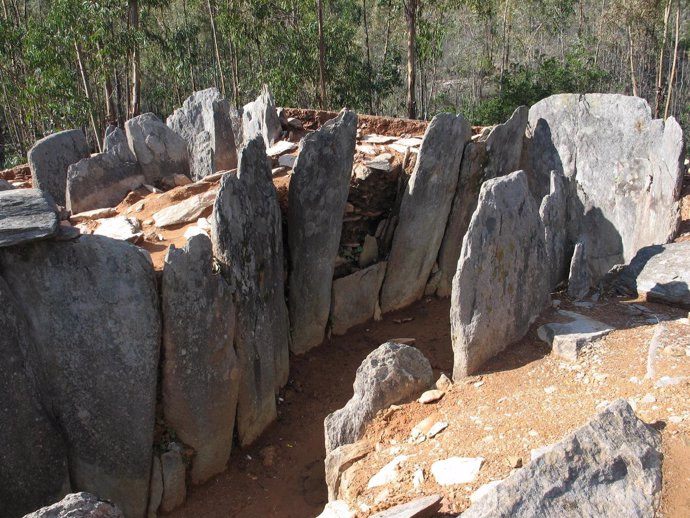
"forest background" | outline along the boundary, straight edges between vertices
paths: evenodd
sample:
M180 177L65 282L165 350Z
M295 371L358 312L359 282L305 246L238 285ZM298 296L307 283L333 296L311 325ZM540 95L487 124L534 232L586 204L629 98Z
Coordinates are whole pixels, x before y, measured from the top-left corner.
M475 125L502 123L521 104L529 105L554 93L617 92L646 98L655 117L675 116L687 130L690 119L690 84L687 0L98 0L0 0L0 168L25 162L26 153L36 139L58 130L80 127L87 133L93 150L98 151L106 126L150 110L165 119L193 91L215 86L237 107L257 97L262 83L269 83L279 106L337 109L346 106L362 113L429 119L441 110L462 113Z

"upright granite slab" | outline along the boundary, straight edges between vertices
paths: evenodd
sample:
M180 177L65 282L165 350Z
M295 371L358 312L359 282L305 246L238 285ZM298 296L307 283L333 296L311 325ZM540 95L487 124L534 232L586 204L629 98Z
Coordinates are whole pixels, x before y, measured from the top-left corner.
M177 109L166 121L167 125L186 140L190 159L190 171L193 179L198 180L216 172L234 169L237 165L237 152L232 127L230 102L222 97L217 88L213 87L205 90L195 92L185 100L182 107Z
M278 116L275 102L268 86L264 84L260 94L255 101L247 104L243 107L242 114L241 133L242 135L241 144L245 145L257 136L262 136L266 149L270 148L280 137L282 129Z
M651 518L655 516L660 502L662 483L661 433L639 419L625 400L618 400L579 429L503 481L492 488L462 514L462 518L530 518L537 517L554 518L566 516L624 518Z
M489 359L526 334L530 325L549 302L548 266L543 227L536 204L528 188L527 174L522 170L508 175L485 182L481 188L478 205L464 240L456 274L453 280L450 317L454 360L453 378L458 379L474 373Z
M385 277L381 293L381 308L384 313L410 305L422 296L442 242L458 181L463 151L471 135L470 125L461 115L441 114L433 118L426 131L415 167L401 202L398 224L394 234Z
M191 471L192 484L198 484L225 470L231 451L238 392L239 370L233 346L235 323L235 308L230 287L222 276L213 272L212 244L206 235L194 235L182 249L170 248L165 259L162 283L163 360L162 377L162 397L165 420L175 431L178 437L195 450Z
M473 213L476 208L480 189L484 181L509 174L519 169L523 145L524 132L527 124L528 108L524 106L517 108L509 120L494 127L486 137L476 139L468 143L464 150L459 179L438 256L438 284L436 294L441 297L449 297L452 289L452 279L455 274L464 236L467 230Z
M106 132L103 145L103 152L115 155L123 162L136 162L136 157L129 148L125 132L120 128L116 126L109 126Z
M340 242L343 219L351 177L357 127L357 117L354 112L343 110L338 117L327 122L319 130L304 137L290 182L288 209L288 238L291 262L291 269L289 277L289 308L291 331L291 350L298 355L320 344L324 337L331 304L331 286Z
M151 464L160 340L160 320L156 284L152 265L146 253L127 243L98 236L83 236L74 241L56 242L42 241L0 250L0 272L16 298L18 310L26 316L32 341L25 360L34 373L43 407L49 411L67 443L70 477L74 489L88 491L118 504L129 518L142 518L146 512Z
M59 431L40 404L40 399L33 384L31 370L24 360L23 351L28 351L33 347L27 323L5 281L0 276L0 369L3 373L0 377L0 465L0 508L4 517L19 518L36 509L54 502L70 491L70 486L67 462L67 450Z
M332 292L331 313L330 318L333 335L344 335L349 328L374 318L379 301L379 293L386 270L386 262L381 262L374 265L333 281Z
M550 172L554 170L568 179L568 239L571 244L582 243L582 257L571 269L574 278L589 279L589 287L596 285L612 266L630 261L643 246L666 243L675 236L680 219L679 207L682 176L681 159L683 147L682 130L673 117L665 121L652 119L650 108L644 99L610 94L563 94L542 100L530 109L528 140L525 150L525 166L533 175L532 191L541 198L548 190Z
M240 372L238 404L236 420L238 440L242 446L251 444L276 417L275 392L287 382L289 354L288 345L289 326L284 294L284 274L281 214L262 137L257 137L249 142L240 152L238 173L223 176L212 216L212 234L214 255L220 264L221 271L236 293L237 322L235 332L235 347L238 357Z
M141 167L144 176L148 184L154 184L160 181L163 177L175 174L181 174L189 176L189 159L186 141L179 135L167 126L152 113L146 113L125 122L125 130L130 151L134 154Z
M59 132L48 136L36 142L28 152L27 157L31 171L33 187L47 192L58 205L65 206L65 195L67 171L70 165L90 156L90 151L84 132L76 129Z
M0 192L0 247L12 246L57 235L59 227L58 209L48 194L37 189L14 189Z

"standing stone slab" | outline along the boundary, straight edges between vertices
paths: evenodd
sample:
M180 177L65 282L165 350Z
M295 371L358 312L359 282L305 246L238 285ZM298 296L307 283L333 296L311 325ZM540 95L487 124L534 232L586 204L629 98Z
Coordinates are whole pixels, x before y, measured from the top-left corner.
M0 192L0 247L16 245L56 235L59 229L58 209L48 194L37 189L15 189L13 190Z
M125 132L120 128L116 126L109 126L106 132L103 145L103 152L117 156L122 162L135 162L136 158L129 148Z
M548 303L550 293L547 276L548 269L543 227L536 204L529 190L525 171L519 171L509 175L485 182L481 190L477 207L464 240L456 274L453 280L450 317L454 355L454 378L458 379L473 373L486 361L525 335L530 325Z
M224 471L231 452L239 377L236 355L233 348L235 312L231 289L221 275L212 273L212 249L210 239L203 234L192 237L182 249L170 248L166 257L162 283L163 348L164 353L162 391L165 420L176 432L178 437L195 450L191 473L192 484L199 484Z
M566 179L561 175L552 170L549 194L543 197L540 207L539 214L544 226L544 236L549 268L549 285L552 290L556 288L559 283L567 278L568 266L567 260L569 248L567 233L567 215L568 185Z
M69 167L67 176L66 199L66 206L73 214L101 208L113 207L120 203L129 192L141 186L146 181L138 163L134 161L123 161L115 154L103 153L79 161Z
M484 181L506 175L519 169L522 151L524 134L527 123L528 108L523 106L516 109L510 119L503 124L495 126L487 136L468 143L464 150L459 179L438 257L439 279L437 295L441 297L449 297L452 289L452 280L456 270L464 236L467 230L473 213L476 208L480 187Z
M399 222L394 235L381 295L381 308L384 313L407 306L421 298L438 253L457 186L463 150L471 135L470 125L461 115L441 114L435 117L427 128L414 171L410 179L400 207Z
M59 205L65 206L65 195L67 171L70 165L90 156L89 146L83 131L74 129L60 132L48 136L36 142L29 151L27 157L31 171L33 187L47 192L55 201Z
M267 85L263 85L260 96L254 101L245 105L242 111L241 138L241 144L245 145L257 136L262 136L266 149L270 148L279 138L282 130L277 111L275 102L271 93Z
M462 518L527 518L537 517L554 518L566 516L624 518L650 518L655 516L659 505L662 482L662 469L661 440L660 433L637 418L627 402L619 399L586 424L490 490L462 514Z
M289 281L289 309L292 339L291 348L294 353L301 354L320 344L323 340L328 319L331 300L331 287L336 259L340 242L344 209L348 194L351 175L358 118L354 112L343 111L338 117L326 123L317 131L308 135L303 139L290 184L288 210L288 238L292 268Z
M349 328L367 321L373 318L379 301L379 293L386 270L386 262L381 262L347 276L333 281L331 309L331 317L332 331L334 335L344 335Z
M393 342L387 342L371 352L358 368L353 386L354 394L344 407L328 415L324 421L326 450L327 454L342 445L353 443L359 440L366 425L373 418L377 412L399 402L411 399L428 388L433 383L433 373L429 362L417 348Z
M32 343L26 357L35 374L43 407L49 410L67 442L71 481L75 489L89 491L120 506L129 518L143 517L146 511L151 464L160 335L160 320L153 268L146 254L130 244L98 236L82 236L78 240L65 242L39 242L0 250L0 270L28 322Z
M289 354L288 345L289 324L284 295L284 276L281 214L262 138L254 138L240 153L238 174L226 174L222 179L212 216L212 234L214 255L220 263L222 273L236 292L237 322L235 332L235 347L238 357L240 372L238 404L236 419L238 438L241 445L249 445L276 418L275 392L287 382Z
M29 512L58 500L70 491L66 447L58 430L41 407L38 395L30 377L31 373L23 358L22 351L28 351L32 346L27 324L4 280L0 277L0 369L0 466L0 509L6 518L18 518Z
M167 120L167 125L186 140L190 159L190 171L193 179L198 180L216 172L229 170L237 167L237 152L232 128L230 102L222 98L220 93L215 87L195 92L185 100L182 107L177 109Z
M174 174L183 174L189 177L189 161L186 141L151 113L147 113L126 121L125 128L127 139L130 150L135 156L140 165L147 184L154 184L164 177Z
M160 506L160 510L164 513L168 513L183 504L186 498L185 465L181 454L177 451L167 451L161 455L160 459L163 482L163 492Z

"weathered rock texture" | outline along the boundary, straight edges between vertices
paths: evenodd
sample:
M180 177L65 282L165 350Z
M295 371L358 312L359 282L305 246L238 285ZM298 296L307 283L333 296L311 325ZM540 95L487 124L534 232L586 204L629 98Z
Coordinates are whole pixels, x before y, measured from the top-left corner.
M120 157L113 153L102 153L90 158L83 159L69 167L67 175L66 200L66 207L74 214L95 209L115 206L122 201L129 192L141 186L146 181L137 162L133 161L122 161Z
M212 273L212 251L210 239L203 234L192 237L182 249L170 248L166 257L162 285L163 348L164 352L162 391L165 420L176 432L178 437L195 450L191 472L192 483L198 484L223 471L230 456L236 409L239 373L233 345L235 321L235 311L230 287L221 275Z
M473 213L476 208L481 185L485 181L511 173L519 169L528 114L528 107L518 107L507 122L494 127L487 136L469 142L465 147L460 170L460 174L445 232L438 257L438 265L439 269L437 295L441 297L448 297L451 293L453 277L457 269L457 263L460 256L462 241L470 222Z
M288 212L288 238L291 261L291 269L289 281L289 309L293 352L300 354L320 344L323 340L328 319L331 299L331 287L336 259L340 242L344 211L349 189L357 126L357 117L354 112L343 111L339 116L323 125L319 130L304 137L290 182Z
M86 490L117 503L130 518L142 517L146 511L151 463L160 334L160 320L153 268L145 253L126 243L96 236L83 236L74 242L39 242L0 250L0 271L17 301L17 308L27 317L31 344L25 355L35 377L42 405L59 427L67 443L70 475L74 489Z
M25 516L24 518L125 518L125 516L117 506L109 502L99 500L95 495L84 492L67 494L62 500L54 504L40 509Z
M373 318L378 304L380 290L386 270L386 262L381 262L342 278L337 279L333 282L330 320L333 334L342 336L351 327L365 322Z
M398 225L395 232L389 257L387 270L381 293L381 308L384 313L407 306L421 297L438 254L457 185L463 151L471 135L470 125L461 115L441 114L433 118L427 129L415 167L401 202Z
M163 482L163 492L160 506L160 510L164 513L168 513L183 504L186 498L185 465L181 454L177 451L167 451L161 455L160 459Z
M549 344L552 348L552 353L571 361L577 360L578 354L582 348L606 336L614 330L611 326L584 316L575 312L560 310L558 315L570 320L565 323L550 323L539 327L538 335L541 340Z
M229 170L237 167L237 152L232 127L229 101L222 98L219 92L215 87L195 92L185 100L182 107L177 109L167 120L167 125L184 138L187 143L190 160L190 171L193 179L198 180L216 172Z
M346 470L355 463L365 457L370 453L370 447L366 441L360 441L355 443L341 445L328 453L324 461L325 469L325 479L328 490L328 500L333 501L338 500L341 477Z
M16 518L59 499L69 491L70 487L67 466L67 451L59 431L49 419L41 407L36 389L32 382L32 374L24 360L23 351L28 351L32 346L27 323L4 280L0 276L0 369L3 373L0 377L0 484L0 508L4 517Z
M524 153L524 167L533 173L532 189L538 197L544 196L548 187L550 172L554 171L568 179L568 240L571 247L582 242L582 255L571 271L571 275L581 280L588 280L589 287L596 285L612 266L630 261L637 251L644 246L668 242L677 232L679 221L679 200L682 175L680 160L683 147L681 129L675 119L652 120L650 108L643 99L618 95L600 94L576 95L567 94L552 96L534 105L529 111L530 137ZM585 288L579 287L572 295L581 295Z
M189 161L186 141L179 135L167 126L152 113L147 113L126 121L125 128L127 139L130 150L135 156L140 165L147 183L152 184L159 182L163 177L174 174L183 174L189 176Z
M249 142L259 135L263 137L265 148L268 149L277 141L280 136L282 128L279 120L274 99L267 85L263 85L260 96L254 101L245 105L242 110L241 139L239 140L243 145Z
M65 199L66 179L68 167L82 159L90 156L89 147L83 132L77 129L64 131L50 135L36 142L29 151L27 156L32 176L32 187L45 191L60 205L65 205Z
M58 210L54 203L48 194L37 189L14 189L0 192L0 247L16 245L56 235L59 229Z
M462 250L453 284L450 320L454 355L454 378L458 379L473 373L487 360L501 351L509 344L523 337L531 324L547 304L550 291L546 274L548 269L543 227L536 204L529 191L526 172L521 171L483 183L478 204L463 243Z
M398 505L372 515L372 518L431 518L437 515L441 508L441 503L442 497L438 494L418 498L406 503Z
M519 518L576 516L580 517L649 518L654 517L658 507L662 481L660 443L660 434L637 418L627 402L619 399L587 424L496 486L462 514L462 518Z
M235 346L241 368L237 415L237 431L240 444L246 445L252 442L276 416L275 393L288 379L288 318L284 295L283 247L280 210L262 138L256 138L240 151L238 174L226 174L222 180L212 217L212 233L214 256L218 259L224 276L230 283L236 294L237 321L235 332Z
M380 410L402 401L409 400L428 388L433 382L433 373L429 362L417 348L393 342L387 342L371 352L358 368L353 386L354 394L344 407L328 415L324 421L326 450L327 454L342 445L356 442L360 438L365 426L375 415Z
M136 158L129 148L125 132L117 126L109 126L106 132L103 145L103 152L106 153L117 156L122 162L135 162Z

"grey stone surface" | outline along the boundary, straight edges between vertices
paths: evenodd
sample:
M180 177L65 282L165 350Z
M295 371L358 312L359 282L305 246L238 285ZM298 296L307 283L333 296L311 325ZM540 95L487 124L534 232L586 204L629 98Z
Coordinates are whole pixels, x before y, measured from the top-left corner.
M27 351L33 346L26 321L4 280L0 277L0 372L0 424L0 506L2 516L9 518L18 518L29 512L58 500L70 490L66 447L58 430L41 406L29 366L25 362L22 352Z
M116 126L109 126L106 132L103 145L103 152L113 155L120 159L123 162L136 162L136 158L129 148L125 132L120 128Z
M257 136L262 135L266 149L270 148L279 138L282 130L277 111L274 99L267 85L263 85L261 93L256 100L245 105L242 111L241 138L238 142L246 144L252 140Z
M441 503L442 497L439 495L431 495L418 498L406 503L398 505L372 515L372 518L431 518L437 515L441 508Z
M440 248L458 181L463 150L471 135L470 125L461 115L441 114L434 117L427 129L415 167L401 202L398 225L395 231L388 261L388 266L381 293L381 308L384 313L407 306L421 298Z
M370 451L367 441L360 441L354 443L341 445L328 453L324 461L325 469L325 479L328 489L328 501L333 501L338 499L339 493L340 480L343 473L351 466L355 463L368 455Z
M185 100L182 107L177 109L167 120L167 125L184 138L187 142L190 161L190 171L193 179L198 180L216 172L229 170L237 167L237 151L232 128L230 106L229 101L222 98L216 87L195 92Z
M619 399L584 426L493 488L462 514L462 518L519 518L576 516L586 518L605 517L614 518L653 518L659 505L662 479L661 465L662 461L660 433L637 418L627 402Z
M192 484L198 484L225 470L231 451L238 391L239 371L233 345L235 322L235 309L230 287L221 275L212 272L212 245L206 235L195 235L180 249L170 248L165 259L162 283L163 360L162 377L162 397L165 420L176 432L179 438L195 450L191 471Z
M344 335L349 328L367 321L373 318L378 303L380 290L386 270L386 262L381 262L347 276L333 281L330 319L333 335Z
M557 314L570 320L566 323L549 323L538 328L538 335L541 340L549 344L552 348L552 353L571 361L576 361L579 353L582 348L604 337L613 331L613 327L601 322L571 311L559 310Z
M83 236L75 241L57 242L42 241L0 250L0 270L29 324L32 346L26 353L26 361L32 368L44 408L49 409L67 443L70 477L74 489L86 490L116 503L131 518L143 517L146 512L151 464L160 335L160 316L153 268L146 253L127 243L97 236Z
M59 132L48 136L36 142L28 152L27 157L31 171L33 187L47 192L58 205L65 205L65 195L67 171L70 165L90 156L89 147L83 132L75 129Z
M163 482L163 491L160 509L163 513L168 513L183 504L186 498L185 465L181 454L177 451L167 451L161 455L160 459Z
M523 106L516 109L509 120L492 128L488 135L468 143L465 148L461 165L459 178L438 257L439 268L437 294L440 298L450 296L452 288L452 279L455 274L464 236L467 230L473 213L476 208L481 185L484 181L509 174L519 169L522 151L524 134L527 123L528 108Z
M579 240L575 245L569 268L568 281L568 295L573 299L578 300L584 298L589 292L592 282L592 274L587 261L586 250L587 246L585 242Z
M288 209L288 238L291 261L291 269L289 277L289 310L292 340L290 349L297 354L301 354L320 344L323 340L328 319L331 300L331 285L340 241L344 211L349 189L357 128L357 115L350 111L342 111L337 118L330 120L317 131L304 137L290 182Z
M235 332L235 347L240 367L240 379L237 414L236 418L238 439L242 446L254 441L270 422L276 418L275 392L287 382L289 359L288 341L289 327L287 309L284 296L284 275L281 215L262 138L256 138L240 151L238 174L226 174L222 179L211 220L214 255L219 262L224 277L228 280L236 294L237 322Z
M85 492L67 494L61 501L51 505L40 509L23 517L26 518L125 518L123 512L115 505L110 502L100 500L95 495Z
M509 175L487 181L482 186L477 207L464 240L456 274L453 280L450 320L454 357L454 380L476 372L483 363L525 335L530 325L549 302L548 268L543 226L534 200L529 191L526 172L519 171Z
M543 197L539 211L540 217L544 226L544 233L549 273L549 285L552 290L563 280L568 276L568 265L567 260L569 248L567 233L567 202L568 196L566 179L561 175L551 171L549 194Z
M152 113L146 113L125 122L125 130L130 151L134 154L141 167L144 176L147 184L154 184L160 181L163 177L173 174L183 174L189 176L189 160L186 141L179 135L167 126Z
M1 178L0 179L0 191L3 191L12 190L16 188L6 180Z
M650 108L643 99L609 94L563 94L542 100L530 109L529 119L530 127L528 143L525 149L525 166L533 175L532 189L539 198L545 194L549 184L550 171L554 170L568 180L568 239L570 243L585 243L582 259L575 266L586 270L585 276L581 277L577 270L572 271L576 278L589 276L590 288L597 284L612 266L630 261L641 247L668 242L677 232L679 221L679 200L682 177L681 159L682 149L682 131L675 119L652 120Z
M659 245L642 248L621 274L620 278L624 286L633 292L641 295L645 295L648 300L688 309L690 309L690 240L663 245Z
M429 362L417 348L388 341L370 353L358 368L353 386L354 394L344 407L328 415L324 422L326 450L327 454L342 445L356 442L360 438L365 426L375 415L380 410L415 397L430 387L433 382L433 373Z
M16 245L56 235L59 229L58 210L48 194L37 189L16 189L14 190L0 192L0 247Z
M154 456L152 461L151 478L149 488L149 498L147 518L157 518L159 508L162 500L163 490L163 478L160 458L158 456Z
M378 242L375 236L366 234L362 246L362 250L359 256L358 261L360 268L365 268L377 262L379 253Z
M192 196L178 203L168 206L153 214L152 217L156 226L161 227L169 227L189 223L196 220L208 209L213 206L216 198L216 193L213 189L205 192Z
M102 153L89 158L83 159L69 167L67 175L66 188L66 208L75 214L96 209L115 206L121 202L129 192L139 187L145 183L145 179L137 161L122 161L116 154Z

